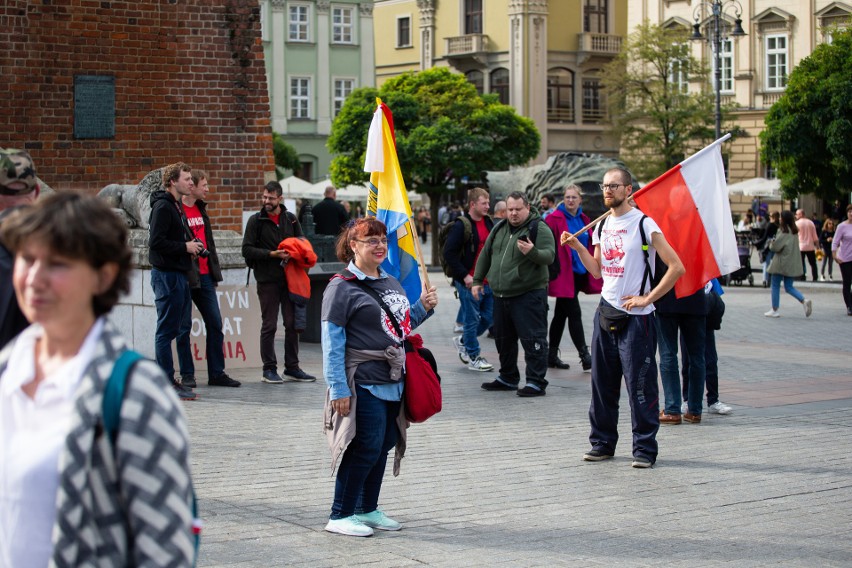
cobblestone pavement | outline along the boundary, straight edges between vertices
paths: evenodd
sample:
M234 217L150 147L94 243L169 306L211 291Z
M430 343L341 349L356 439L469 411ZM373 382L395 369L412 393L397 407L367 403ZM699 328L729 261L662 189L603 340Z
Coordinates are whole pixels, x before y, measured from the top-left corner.
M410 427L408 451L399 477L386 476L380 505L405 526L402 531L361 539L324 533L333 490L329 453L321 427L321 409L325 394L319 344L302 344L303 368L321 378L315 384L261 384L259 369L232 373L244 383L240 389L209 388L199 379L199 400L185 406L191 425L193 473L205 523L199 566L449 566L721 566L851 566L852 558L852 317L846 317L838 285L802 283L800 288L814 303L811 319L789 295L781 298L781 319L762 317L769 306L769 290L747 286L726 289L727 312L718 339L722 400L735 408L731 416L707 415L701 425L662 426L659 436L660 454L655 468L641 471L630 467L630 419L625 402L618 427L623 436L613 461L586 463L580 457L588 447L589 374L581 371L566 331L561 351L571 370L549 372L547 397L532 399L481 390L479 385L497 374L470 372L460 364L450 342L457 303L441 274L430 274L439 285L441 306L420 331L438 357L444 392L444 412L427 422ZM581 297L588 340L597 297ZM483 355L496 364L497 356L492 340L483 338Z

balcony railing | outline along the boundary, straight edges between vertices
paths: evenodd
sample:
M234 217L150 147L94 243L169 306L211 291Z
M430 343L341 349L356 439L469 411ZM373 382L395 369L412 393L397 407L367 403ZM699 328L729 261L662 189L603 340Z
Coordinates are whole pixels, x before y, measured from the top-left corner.
M575 113L573 108L550 108L547 112L547 118L549 122L573 123L575 119Z
M602 54L616 55L620 51L622 43L622 37L616 35L592 33L582 33L578 35L579 52L588 52Z
M469 34L467 35L445 38L446 42L447 56L457 56L472 55L482 53L488 51L488 36L483 34Z
M769 107L776 103L781 97L785 93L782 91L777 92L766 92L762 93L763 105L765 107Z
M606 118L606 109L598 109L584 108L582 111L582 118L584 123L596 124L605 120Z

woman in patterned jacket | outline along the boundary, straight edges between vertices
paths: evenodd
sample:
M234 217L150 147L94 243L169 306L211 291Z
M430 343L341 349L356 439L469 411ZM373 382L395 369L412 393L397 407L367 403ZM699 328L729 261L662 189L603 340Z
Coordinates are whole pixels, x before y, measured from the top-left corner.
M102 200L73 193L54 194L5 219L1 239L15 254L13 282L18 302L31 324L0 353L0 566L191 566L194 561L192 490L188 459L188 430L180 404L161 369L153 362L141 359L129 372L115 430L104 430L104 390L116 360L128 345L106 317L123 292L128 292L131 260L126 227Z

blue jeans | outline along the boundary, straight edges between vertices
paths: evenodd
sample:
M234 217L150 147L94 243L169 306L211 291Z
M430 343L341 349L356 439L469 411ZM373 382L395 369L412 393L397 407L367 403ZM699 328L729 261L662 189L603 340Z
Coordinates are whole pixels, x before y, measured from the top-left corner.
M678 336L680 332L685 353L689 360L688 383L688 406L690 414L701 415L706 375L705 357L706 319L704 315L666 314L656 313L656 319L660 360L660 373L665 399L665 413L675 415L681 414L681 386L678 365Z
M334 498L330 518L335 519L345 518L357 513L370 513L376 510L386 466L388 453L396 444L398 436L398 429L396 422L400 409L400 401L388 401L377 398L366 389L356 384L356 432L355 437L346 449L337 472Z
M493 323L493 294L490 286L485 285L478 300L474 300L472 293L464 284L454 281L461 307L462 315L464 348L472 361L480 355L480 348L478 337L487 331Z
M191 299L189 285L186 277L182 272L163 271L153 268L151 274L151 284L154 292L157 317L155 336L155 359L170 380L174 381L174 365L171 344L181 333L189 333L191 326ZM187 342L185 349L185 353L181 353L180 359L191 360Z
M192 302L196 305L204 323L206 334L206 355L209 378L217 378L225 372L225 366L223 346L224 338L222 330L222 318L218 303L216 288L211 275L200 275L200 287L191 289L190 291ZM177 349L181 376L194 375L195 371L193 354L191 353L190 328L178 335L177 340ZM188 359L184 354L189 354Z
M658 450L656 435L659 429L659 391L657 379L656 348L656 327L654 323L654 314L631 316L627 325L622 331L614 333L600 329L599 314L596 310L593 322L593 333L591 350L592 362L592 399L589 412L591 430L589 438L592 448L614 455L618 437L617 427L622 375L624 377L630 404L633 439L633 457L646 457L652 462L656 461Z
M785 276L778 274L771 274L771 301L773 310L778 310L780 303L780 288L782 280L783 280L785 291L799 301L800 303L804 301L804 296L793 286L794 278L789 276Z
M705 328L705 347L704 351L706 375L705 380L706 398L708 407L719 401L718 355L715 340L715 330L709 326ZM689 400L689 375L691 364L688 353L685 346L683 337L681 337L682 389L683 400Z

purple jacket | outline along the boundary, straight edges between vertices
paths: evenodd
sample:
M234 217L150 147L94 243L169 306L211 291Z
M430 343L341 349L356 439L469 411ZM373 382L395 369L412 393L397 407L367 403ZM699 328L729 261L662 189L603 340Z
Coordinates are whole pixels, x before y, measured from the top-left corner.
M557 278L548 284L548 295L552 297L562 297L573 298L579 291L589 294L599 294L602 287L602 280L588 276L586 285L579 290L575 290L574 275L572 268L572 250L568 245L563 246L559 245L559 238L563 231L567 231L567 221L564 214L557 208L553 213L548 215L545 222L554 233L557 243L557 253L561 269ZM581 212L581 218L586 226L590 221L589 217ZM590 253L594 254L594 248L591 243L591 228L589 232L589 247Z

